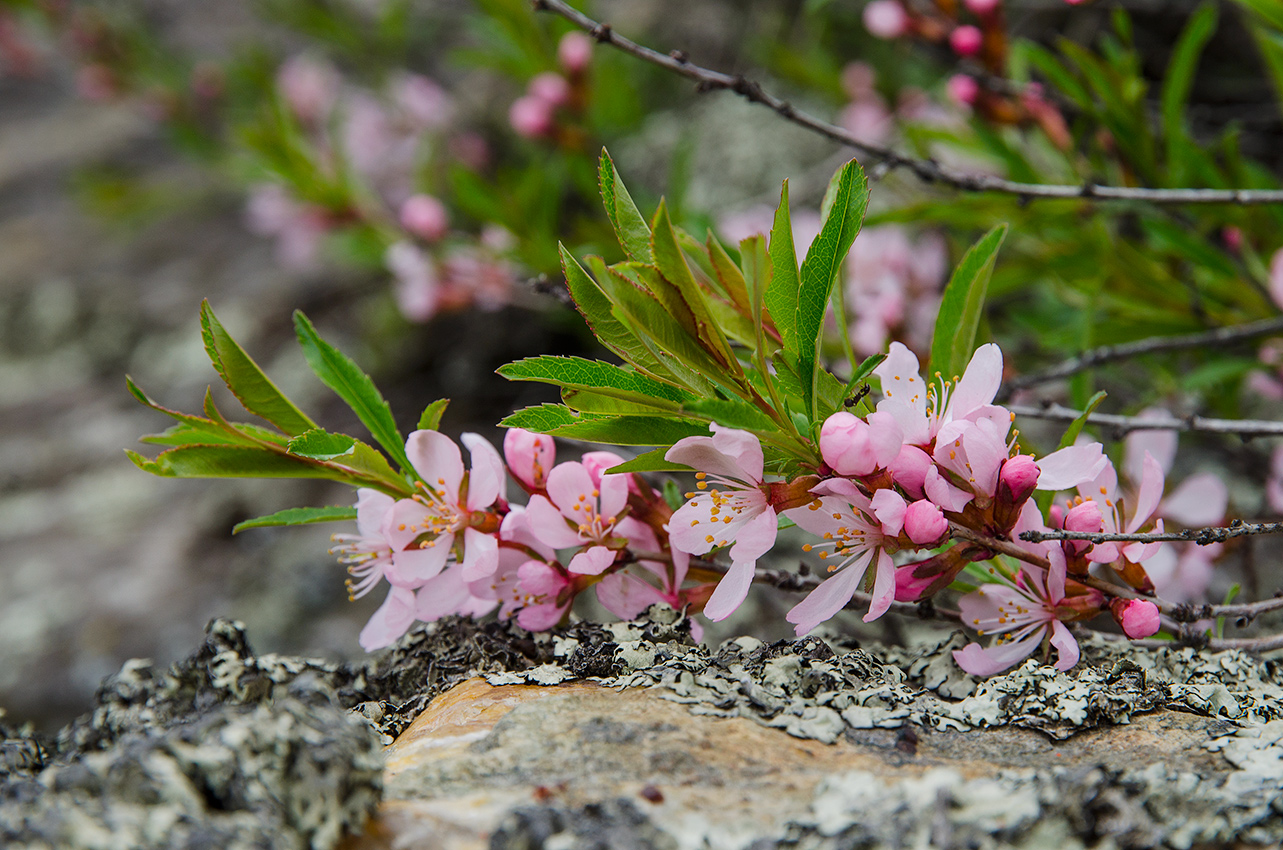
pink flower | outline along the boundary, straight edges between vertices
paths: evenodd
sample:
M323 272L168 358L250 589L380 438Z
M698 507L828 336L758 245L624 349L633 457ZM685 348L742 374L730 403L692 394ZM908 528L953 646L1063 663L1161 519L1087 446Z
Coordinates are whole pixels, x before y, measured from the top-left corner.
M423 75L408 73L397 76L391 84L390 91L393 102L397 105L415 131L439 131L449 126L453 117L454 107L451 98L436 82Z
M983 34L976 26L964 25L956 28L950 35L950 46L959 56L968 57L976 55L981 49L983 45Z
M1097 503L1103 518L1103 531L1110 533L1137 533L1153 514L1161 501L1164 486L1164 476L1160 463L1146 451L1143 466L1143 472L1136 498L1130 505L1129 516L1125 516L1119 495L1117 475L1112 465L1106 466L1103 471L1090 482L1080 485L1078 489L1081 499ZM1113 542L1105 542L1093 546L1086 556L1089 560L1099 563L1112 563L1122 556L1133 563L1139 564L1151 557L1159 550L1161 543L1134 542L1121 545ZM1155 524L1155 531L1162 531L1164 523L1160 517Z
M527 95L515 100L509 110L509 123L517 134L527 138L537 138L550 135L554 127L553 106L541 98Z
M466 474L459 448L452 440L436 431L418 430L407 437L406 453L421 480L413 497L396 502L389 525L389 537L393 545L392 567L388 571L389 580L416 587L442 572L452 554L460 562L465 580L481 578L494 572L498 562L498 543L495 536L475 527L492 519L487 511L502 494L504 479L503 462L492 445L479 435L466 433L460 439L472 454L473 468Z
M819 443L823 460L838 474L844 476L862 476L889 465L895 460L902 447L902 438L899 424L888 414L875 412L865 421L844 410L829 416L821 428Z
M552 72L544 72L532 78L528 85L527 90L528 95L543 101L551 107L558 107L563 105L569 100L570 92L569 84L565 78L559 74Z
M626 505L628 492L627 475L599 475L595 481L585 464L578 462L567 462L555 466L547 478L547 496L535 494L526 507L533 534L542 543L555 549L583 546L590 547L574 555L567 566L569 573L585 575L599 575L614 563L617 553L616 525Z
M437 198L424 194L416 194L405 200L401 206L398 216L403 227L412 234L430 242L438 240L446 234L449 226L448 215L444 205Z
M786 516L807 531L822 537L827 542L803 545L804 551L819 551L821 559L828 560L832 555L838 562L827 567L831 575L786 615L786 619L796 625L796 633L801 636L832 617L846 605L860 586L870 565L874 567L872 598L869 610L863 618L866 623L876 619L888 609L895 596L895 567L884 545L900 533L899 519L905 515L903 501L888 500L877 506L851 482L843 479L828 479L813 489L822 497L810 505L786 511ZM882 490L878 493L893 495L892 491Z
M358 581L347 581L349 599L354 600L367 594L384 576L392 561L392 545L387 532L395 502L391 497L368 488L358 488L357 513L358 534L335 533L331 539L339 545L329 550L331 554L338 555L340 562L348 564L348 573Z
M1161 626L1159 610L1153 602L1147 600L1115 598L1110 604L1111 614L1127 636L1133 639L1147 638L1157 633Z
M571 599L558 599L570 585L569 578L559 584L551 599L546 595L547 577L545 570L525 565L532 561L542 562L547 568L566 578L556 564L553 550L538 540L531 531L529 515L524 507L513 505L502 521L499 534L500 542L497 567L491 575L467 582L468 593L475 599L487 601L490 606L499 605L499 617L506 620L527 606L543 606L544 610L527 615L523 627L535 630L533 625L550 619L554 625L569 606ZM532 586L527 588L520 580L523 568Z
M910 22L907 12L898 0L873 0L864 7L862 15L864 25L871 35L884 39L894 39L907 32Z
M1270 265L1268 290L1276 305L1283 308L1283 247L1273 254Z
M413 590L403 587L392 586L384 602L363 628L359 635L359 642L365 651L370 652L392 645L406 632L416 619L416 596Z
M665 455L666 460L690 466L697 470L697 492L689 493L687 502L673 513L667 526L672 547L690 554L700 555L735 541L730 551L732 565L710 598L704 614L715 621L728 617L744 600L752 581L756 561L774 545L778 524L776 514L763 489L764 461L760 441L750 433L714 424L710 425L713 437L688 437L677 442Z
M276 84L283 98L295 115L306 124L315 124L324 119L332 107L337 97L340 82L338 72L329 62L306 55L297 55L284 62L277 71Z
M964 0L964 4L968 10L980 17L984 17L990 15L998 9L1001 4L1001 0Z
M987 676L1007 670L1031 654L1046 640L1059 652L1055 667L1063 671L1072 668L1079 659L1079 648L1072 634L1058 616L1057 608L1065 599L1066 561L1059 547L1050 545L1046 551L1052 567L1047 571L1024 563L1013 581L994 571L996 581L983 584L978 590L962 597L958 602L964 624L974 627L981 635L996 634L1000 637L987 649L974 642L953 653L954 659L963 670L973 675Z
M384 263L393 276L395 281L394 294L399 310L406 319L416 322L425 322L436 314L441 305L441 288L436 269L430 258L417 246L408 241L400 241L389 246L384 255Z
M909 504L906 510L904 522L904 531L912 542L920 546L936 545L948 531L948 523L939 507L924 498Z
M514 428L506 432L503 445L505 458L510 472L528 491L539 491L545 488L548 474L555 462L556 451L555 442L551 436L533 433L522 429Z
M949 78L946 84L946 92L949 98L959 105L970 107L975 104L980 92L980 88L975 78L967 74L955 74Z
M955 383L943 379L939 386L930 386L920 377L918 359L909 349L899 342L892 342L887 358L873 371L881 380L884 399L876 406L879 412L888 412L900 424L906 444L926 448L932 443L942 426L955 420L973 420L983 417L1010 418L1003 409L991 404L1000 385L1002 376L1002 353L996 344L982 345L974 354L962 378Z
M592 47L592 40L584 33L573 31L563 36L558 45L558 61L567 72L574 74L582 73L587 67L591 59Z

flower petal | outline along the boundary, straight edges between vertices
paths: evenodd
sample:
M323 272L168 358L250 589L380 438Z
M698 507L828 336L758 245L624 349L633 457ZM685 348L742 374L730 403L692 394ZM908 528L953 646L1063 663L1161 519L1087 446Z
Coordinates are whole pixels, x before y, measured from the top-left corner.
M459 439L470 452L471 462L467 500L468 510L483 510L490 507L503 493L505 478L505 468L503 460L493 445L483 437L474 433L463 433Z
M389 583L399 587L416 588L440 573L447 563L453 543L454 534L446 534L437 538L434 545L423 548L416 548L392 552L391 562L385 571L385 576Z
M533 495L526 506L526 515L530 532L542 543L555 549L560 549L578 545L582 542L578 533L568 525L560 510L542 495Z
M454 441L437 431L417 430L408 435L405 448L407 456L414 468L429 487L443 491L449 502L457 502L458 491L464 472L464 466L460 449Z
M735 534L735 543L730 550L731 559L737 563L746 562L753 566L758 559L773 547L778 531L778 522L774 509L768 507L764 510L744 523Z
M743 602L751 585L754 574L754 564L750 562L735 562L721 579L709 599L703 612L710 620L717 621L723 620L735 611Z
M464 532L464 557L461 567L462 579L469 581L477 580L493 574L498 566L499 559L498 550L498 541L493 535L484 533L474 528L466 528Z
M1036 488L1042 490L1051 491L1067 489L1095 479L1101 474L1108 462L1098 442L1069 446L1045 456L1036 462L1040 471Z
M869 611L862 618L864 622L871 622L877 619L887 611L895 598L896 585L894 564L889 554L883 550L878 550L877 561Z
M983 648L977 643L971 643L962 649L952 652L955 661L965 672L978 676L988 676L1005 671L1033 653L1041 642L1046 629L1035 629L1027 636L1021 640L996 643L987 648Z
M600 546L595 546L575 554L567 566L567 570L571 573L582 575L599 575L614 564L616 557L616 552L606 547Z
M1212 473L1198 473L1187 478L1162 502L1159 512L1162 516L1188 528L1219 525L1224 519L1228 505L1228 492L1225 484L1220 477Z
M1162 498L1165 482L1165 477L1161 466L1157 460L1147 452L1143 464L1143 471L1136 503L1131 509L1131 514L1127 526L1127 533L1133 533L1143 525L1154 512Z
M384 602L369 620L360 633L359 641L364 651L371 652L392 645L408 630L415 620L415 593L409 589L398 587L392 587Z
M980 407L991 403L1001 383L1003 366L1002 352L997 344L989 343L978 348L973 355L963 376L958 382L948 402L945 419L962 419Z
M1080 649L1074 637L1066 625L1057 619L1051 622L1051 644L1058 650L1058 659L1055 666L1058 670L1067 671L1077 664L1080 656Z
M604 578L596 586L597 599L608 611L625 620L635 619L651 605L667 601L661 592L646 582L625 573L615 573Z
M888 536L895 537L899 535L903 527L907 504L903 497L891 489L884 488L876 491L871 501L871 506L877 519L881 524L883 533Z
M869 551L850 564L840 569L817 587L803 600L786 614L786 619L796 625L795 631L798 636L802 636L833 616L847 604L858 588L874 552Z
M358 488L357 511L357 523L360 536L367 539L377 539L385 534L385 523L395 503L392 497L369 488Z

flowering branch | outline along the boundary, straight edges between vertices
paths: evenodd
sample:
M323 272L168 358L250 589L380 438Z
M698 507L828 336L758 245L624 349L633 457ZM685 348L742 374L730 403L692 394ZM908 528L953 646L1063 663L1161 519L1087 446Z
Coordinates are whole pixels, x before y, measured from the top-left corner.
M684 52L678 50L664 54L616 34L610 25L596 21L561 0L531 0L534 10L557 14L589 33L598 41L662 68L695 81L699 92L729 90L754 103L763 105L786 120L854 149L878 161L883 170L907 169L924 182L943 184L963 191L1007 193L1026 199L1087 199L1107 201L1136 201L1160 204L1229 204L1250 205L1283 202L1283 190L1203 189L1187 188L1167 189L1097 185L1089 182L1078 185L1060 185L1021 183L993 176L960 171L943 165L932 159L920 159L901 154L890 148L860 140L844 129L799 110L786 101L764 90L759 83L741 75L726 74L693 64Z
M1283 436L1283 422L1263 420L1234 420L1209 418L1191 414L1183 417L1132 417L1119 415L1091 413L1086 419L1086 423L1109 428L1118 439L1133 431L1150 430L1168 430L1184 432L1198 432L1237 435L1244 437ZM1072 422L1082 417L1083 412L1054 403L1045 403L1041 406L1023 405L1007 405L1006 409L1018 416L1051 421Z
M1216 328L1211 330L1183 335L1151 338L1113 346L1103 346L1089 350L1041 371L1015 377L1004 383L998 394L999 399L1008 398L1015 391L1068 376L1106 363L1156 352L1205 348L1211 346L1221 346L1283 332L1283 317L1275 317L1239 325Z
M1201 546L1224 542L1235 537L1283 532L1283 522L1261 523L1245 523L1235 520L1229 527L1210 527L1169 532L1128 533L1085 532L1060 530L1044 531L1033 530L1021 532L1020 539L1036 543L1053 540L1084 540L1092 543L1113 542L1193 542Z

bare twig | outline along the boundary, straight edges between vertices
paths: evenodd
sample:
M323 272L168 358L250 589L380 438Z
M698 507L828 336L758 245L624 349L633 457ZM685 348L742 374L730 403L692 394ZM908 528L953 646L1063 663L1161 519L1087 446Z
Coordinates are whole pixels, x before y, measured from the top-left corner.
M1112 542L1191 542L1201 545L1220 543L1235 537L1266 534L1283 533L1283 522L1261 523L1246 523L1237 520L1229 526L1219 526L1168 532L1131 533L1079 532L1061 530L1041 531L1033 530L1021 532L1020 539L1035 543L1052 540L1081 540L1093 543Z
M1169 430L1185 432L1199 432L1237 435L1242 437L1283 436L1283 421L1214 419L1195 415L1179 417L1133 417L1109 414L1091 413L1086 423L1107 428L1120 438L1133 431L1148 430ZM1051 403L1040 406L1020 405L1006 405L1008 410L1018 416L1053 421L1072 422L1082 415L1082 411Z
M698 91L728 90L772 110L786 120L854 149L876 160L886 170L899 168L909 171L926 183L936 183L967 191L1014 194L1024 199L1079 199L1146 202L1158 204L1256 204L1283 203L1283 190L1228 190L1188 188L1168 189L1133 187L1103 186L1088 182L1081 185L1060 185L1021 183L989 175L959 171L931 159L919 159L899 153L893 149L858 139L846 130L797 109L787 102L765 91L759 83L741 75L731 75L694 65L682 51L664 54L618 35L609 24L597 22L560 0L530 0L537 11L549 11L562 17L589 33L600 42L696 82Z
M1016 377L1004 383L998 394L999 401L1008 397L1015 391L1071 375L1105 363L1157 352L1221 346L1283 332L1283 316L1249 323L1179 336L1156 337L1129 343L1092 349L1041 371Z

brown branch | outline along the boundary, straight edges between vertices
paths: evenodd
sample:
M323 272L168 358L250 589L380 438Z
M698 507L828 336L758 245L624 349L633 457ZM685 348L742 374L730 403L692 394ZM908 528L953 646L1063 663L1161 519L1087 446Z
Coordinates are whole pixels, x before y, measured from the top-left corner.
M1214 419L1195 415L1179 417L1133 417L1109 414L1091 413L1086 423L1107 428L1118 438L1139 430L1170 430L1184 432L1197 432L1236 435L1247 438L1266 436L1283 436L1283 421ZM1072 422L1081 416L1083 412L1053 403L1048 403L1041 406L1017 405L1006 405L1008 410L1018 416L1051 421Z
M1283 533L1283 522L1261 523L1246 523L1236 520L1229 526L1217 526L1169 532L1127 533L1095 532L1080 532L1060 530L1041 531L1033 530L1021 532L1020 539L1035 543L1059 540L1081 540L1093 543L1112 542L1192 542L1201 546L1224 542L1229 539L1242 536Z
M1176 336L1156 337L1129 343L1095 348L1043 370L1026 375L1017 376L1004 383L997 396L1000 401L1009 397L1015 391L1064 377L1110 362L1158 352L1222 346L1273 334L1283 333L1283 316L1234 326L1216 328L1208 331Z
M1060 185L1021 183L989 175L966 172L951 168L931 159L919 159L899 153L890 148L861 140L844 129L803 112L768 92L758 83L741 75L731 75L694 65L682 51L664 54L618 35L609 24L599 23L560 0L531 0L534 9L559 15L592 35L595 39L640 59L696 82L698 92L729 90L753 103L763 105L788 121L851 148L875 160L884 170L901 169L909 171L924 182L941 184L965 191L1007 193L1026 199L1084 199L1106 201L1135 201L1159 204L1206 204L1210 203L1253 204L1283 203L1283 190L1229 190L1182 188L1174 189L1104 186L1088 182L1080 185Z

